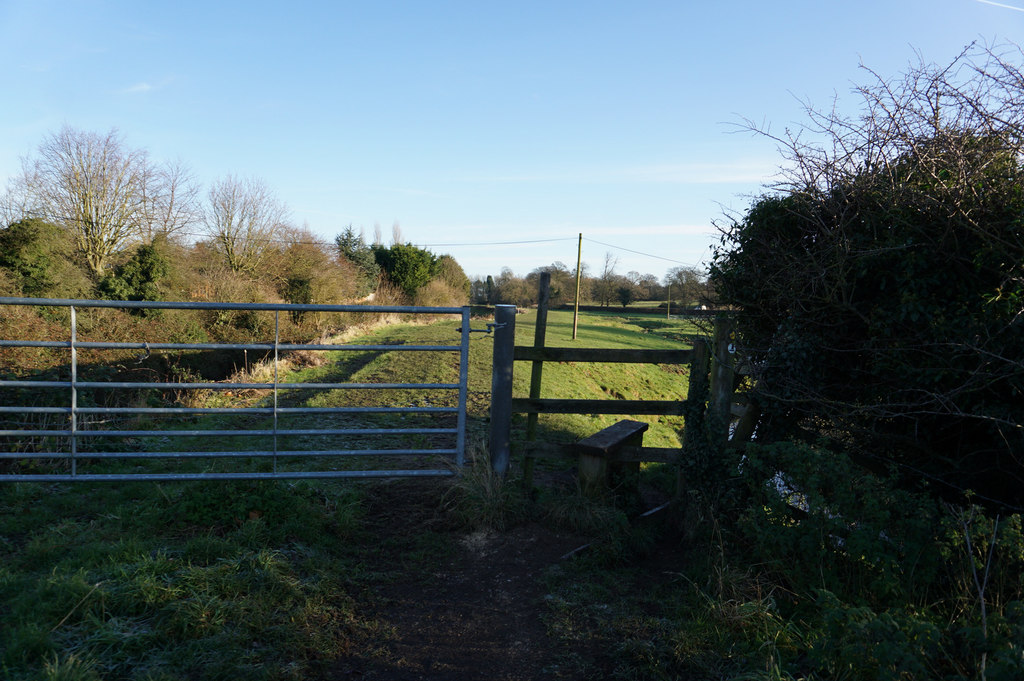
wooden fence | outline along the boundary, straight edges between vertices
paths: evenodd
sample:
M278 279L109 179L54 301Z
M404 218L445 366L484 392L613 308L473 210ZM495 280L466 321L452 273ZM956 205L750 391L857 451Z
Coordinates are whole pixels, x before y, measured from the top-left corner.
M606 466L587 464L584 457L596 455L588 442L560 445L535 441L538 414L684 415L684 448L642 447L642 429L633 427L618 428L624 439L615 443L612 431L599 437L606 459L613 467L622 464L639 466L639 462L678 463L689 436L703 430L700 420L709 412L717 414L723 423L729 423L733 415L733 373L732 320L723 316L715 318L714 337L695 337L692 349L664 350L602 349L546 346L545 341L549 295L549 274L542 273L534 345L515 346L515 307L498 305L495 314L494 365L492 377L491 456L492 467L499 474L507 473L511 458L511 417L514 412L528 414L526 442L516 444L524 455L524 478L530 483L534 458L580 456L580 472L585 486L599 483L607 474ZM544 362L586 362L690 365L690 379L686 399L666 401L630 400L540 399ZM532 362L529 398L512 397L513 365L515 361Z

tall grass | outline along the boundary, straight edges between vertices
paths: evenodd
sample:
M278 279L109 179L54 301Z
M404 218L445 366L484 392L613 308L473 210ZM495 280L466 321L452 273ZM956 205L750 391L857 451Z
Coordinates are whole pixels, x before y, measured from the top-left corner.
M0 534L3 538L0 592L5 625L0 631L0 676L7 679L70 678L136 679L149 678L238 678L241 673L258 678L303 678L377 625L356 611L348 586L359 582L359 570L342 547L360 531L360 489L253 483L149 485L139 483L116 487L6 486L0 499Z

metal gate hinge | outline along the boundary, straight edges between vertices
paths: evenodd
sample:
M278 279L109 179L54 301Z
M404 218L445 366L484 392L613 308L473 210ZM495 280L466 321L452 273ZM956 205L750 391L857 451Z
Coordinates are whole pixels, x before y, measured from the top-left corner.
M490 334L496 329L503 328L507 325L503 323L486 323L486 329L475 329L471 328L467 331L470 333L485 333ZM460 333L464 330L461 326L455 330Z

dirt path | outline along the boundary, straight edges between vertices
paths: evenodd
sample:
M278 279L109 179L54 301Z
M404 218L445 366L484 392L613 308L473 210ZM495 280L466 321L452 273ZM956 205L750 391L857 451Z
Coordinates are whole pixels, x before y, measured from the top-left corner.
M560 672L558 658L565 652L549 639L543 619L544 603L543 573L581 543L581 538L556 533L537 525L526 525L502 534L441 529L427 548L418 547L414 566L397 569L405 557L400 550L389 556L390 550L382 550L381 561L393 561L394 578L374 586L372 613L390 634L365 651L337 661L328 678L403 681L508 681L573 678ZM436 523L439 494L436 488L406 483L384 488L372 503L382 532L382 546L402 542L401 534Z

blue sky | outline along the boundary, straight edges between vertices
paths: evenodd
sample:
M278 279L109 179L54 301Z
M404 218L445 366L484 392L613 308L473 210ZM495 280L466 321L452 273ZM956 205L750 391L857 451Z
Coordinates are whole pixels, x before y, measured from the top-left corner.
M858 64L894 76L920 53L929 61L949 61L970 41L1024 43L1024 0L904 0L735 2L531 2L192 2L0 0L0 188L46 136L64 125L97 132L118 128L129 146L146 149L155 160L184 160L204 185L227 174L259 176L289 205L294 222L330 239L350 223L371 238L378 223L387 242L397 221L404 240L455 256L469 275L497 274L503 265L521 274L558 260L574 266L578 233L584 233L584 262L599 270L607 251L619 259L618 270L663 275L670 266L705 262L724 212L744 209L781 163L773 143L736 130L744 116L782 128L803 121L802 104L856 106L849 88L868 79Z

